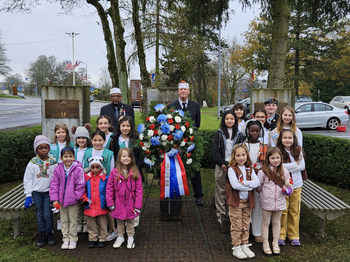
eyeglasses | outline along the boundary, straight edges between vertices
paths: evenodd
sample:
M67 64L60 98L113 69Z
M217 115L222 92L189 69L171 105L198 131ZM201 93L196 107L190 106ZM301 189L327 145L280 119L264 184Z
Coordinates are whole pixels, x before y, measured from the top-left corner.
M115 98L116 97L117 98L121 98L123 96L121 95L110 95L110 97Z

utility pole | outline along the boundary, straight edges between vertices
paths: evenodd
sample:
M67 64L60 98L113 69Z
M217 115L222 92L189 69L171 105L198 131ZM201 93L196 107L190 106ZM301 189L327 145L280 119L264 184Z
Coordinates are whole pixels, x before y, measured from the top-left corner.
M217 115L218 121L220 118L220 114L221 94L221 23L219 26L219 55L218 72L218 110Z
M68 34L71 38L72 36L72 54L73 58L72 62L73 68L72 70L73 74L73 87L75 84L75 68L74 53L74 37L78 35L80 35L80 33L76 33L72 32L73 33L65 33Z

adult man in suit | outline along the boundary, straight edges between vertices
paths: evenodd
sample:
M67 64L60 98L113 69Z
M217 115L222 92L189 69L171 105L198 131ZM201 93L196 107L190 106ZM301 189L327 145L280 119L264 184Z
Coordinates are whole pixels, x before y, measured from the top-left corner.
M200 110L200 105L196 102L188 99L190 92L189 85L185 81L181 81L178 87L178 91L179 99L168 105L168 108L171 108L173 106L178 110L182 109L184 111L189 111L191 115L191 118L194 122L194 127L199 128L201 119ZM200 171L195 171L195 177L191 178L192 186L194 191L194 195L196 198L196 202L198 206L202 206L204 203L202 197L203 197L201 179Z
M117 128L118 122L121 116L131 116L135 124L134 111L133 106L126 104L121 103L122 97L121 89L113 87L110 91L110 97L111 103L102 107L100 110L100 115L106 115L110 117L112 121L112 125L116 130Z
M279 116L276 112L278 105L278 100L275 98L269 97L264 103L264 107L267 113L268 118L267 119L267 123L269 124L269 128L268 128L270 131L276 128Z

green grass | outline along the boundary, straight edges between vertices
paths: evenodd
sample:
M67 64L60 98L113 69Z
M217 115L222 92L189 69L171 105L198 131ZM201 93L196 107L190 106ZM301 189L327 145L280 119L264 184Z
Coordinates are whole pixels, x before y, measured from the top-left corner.
M7 98L22 99L26 99L21 97L10 95L8 95L0 94L0 98Z

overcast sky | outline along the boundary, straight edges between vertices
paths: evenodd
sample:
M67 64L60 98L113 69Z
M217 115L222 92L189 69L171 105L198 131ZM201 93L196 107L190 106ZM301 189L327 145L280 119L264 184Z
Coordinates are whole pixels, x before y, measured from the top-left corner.
M59 62L65 60L72 60L72 38L64 33L73 32L81 34L74 38L74 58L88 64L87 68L90 81L96 85L98 84L100 75L100 69L107 64L106 55L106 49L99 17L94 11L94 7L86 7L74 11L75 16L69 15L60 15L61 7L57 4L45 4L34 8L30 14L16 13L1 13L0 18L2 41L5 45L7 57L11 60L10 65L12 70L11 74L20 73L23 77L27 77L25 71L29 67L29 63L34 62L41 55L49 56L54 55ZM227 27L222 30L222 38L232 38L236 36L238 40L242 42L241 34L248 29L249 22L261 13L258 5L243 12L240 4L231 2L230 8L235 10L235 14L231 15L231 19ZM146 53L148 70L154 69L154 60L155 62L154 51ZM136 63L132 68L129 79L140 79L138 66ZM127 53L130 54L131 49L129 46ZM80 64L80 67L86 67L86 64ZM4 79L0 77L0 81Z

